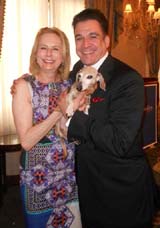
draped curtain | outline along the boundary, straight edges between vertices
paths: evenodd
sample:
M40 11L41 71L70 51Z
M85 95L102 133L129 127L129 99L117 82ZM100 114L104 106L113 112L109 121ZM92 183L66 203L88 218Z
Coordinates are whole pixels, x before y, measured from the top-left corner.
M74 35L72 25L73 16L85 8L84 1L85 0L58 0L56 1L54 0L49 2L51 3L50 8L51 16L50 14L51 19L50 23L64 31L69 39L70 43L71 59L71 69L73 65L78 59L78 58L75 52L75 46Z
M15 129L13 121L11 106L11 102L12 98L10 94L10 88L14 79L15 79L24 73L28 72L29 55L30 55L31 48L35 34L39 28L48 24L48 19L47 15L48 11L48 2L43 0L15 0L13 1L6 1L5 17L4 26L4 31L2 47L0 66L0 135L4 134L13 133L15 132Z
M149 73L150 77L158 77L158 71L160 67L160 25L158 28L158 35L155 37L151 37L148 33L147 40L147 46L146 50L148 61L149 69ZM159 7L160 9L160 2L159 0L155 0L155 5L156 11Z
M118 43L118 39L119 35L123 32L123 0L85 0L85 7L88 8L96 8L102 11L107 18L108 18L109 24L109 35L111 39L111 42L110 49L114 48L117 43Z
M10 88L13 82L13 80L17 78L28 71L29 63L29 59L31 50L35 36L38 30L42 27L55 25L59 27L65 28L64 31L66 32L67 36L74 32L70 30L71 23L68 17L73 18L73 13L84 8L84 4L82 4L83 0L64 0L66 1L58 0L7 0L6 4L3 39L1 56L0 63L0 135L4 135L14 133L16 132L13 120L12 113L11 105L12 101L12 97L10 93ZM71 50L75 50L73 46L74 42L70 40L71 46ZM55 16L60 20L57 23ZM63 12L61 8L58 8L63 6ZM50 8L52 4L53 8ZM72 63L74 60L72 57ZM69 32L67 31L69 27Z
M149 76L152 77L153 77L157 78L158 76L158 72L160 65L160 30L159 28L158 35L159 36L155 37L147 36L147 46L146 50L148 62L149 68Z
M96 8L102 11L104 14L105 15L107 16L107 8L110 3L110 0L109 1L103 0L85 0L85 7L88 8Z
M4 18L5 8L6 0L0 0L0 58L1 56L2 41L3 35L4 22Z

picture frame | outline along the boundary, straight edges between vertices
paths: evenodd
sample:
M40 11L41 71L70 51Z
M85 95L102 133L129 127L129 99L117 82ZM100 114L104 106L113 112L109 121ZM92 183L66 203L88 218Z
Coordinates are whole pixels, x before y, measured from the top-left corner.
M143 148L146 149L146 148L154 146L158 141L158 99L158 81L154 78L144 78L144 82L145 100L144 114L143 127Z

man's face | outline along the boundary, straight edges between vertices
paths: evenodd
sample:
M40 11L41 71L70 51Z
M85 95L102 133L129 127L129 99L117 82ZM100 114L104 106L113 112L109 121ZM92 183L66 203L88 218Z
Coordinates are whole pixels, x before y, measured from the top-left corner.
M110 41L108 36L104 34L101 28L99 23L95 20L91 20L93 19L85 21L79 22L78 22L76 26L74 31L75 37L76 48L76 52L79 57L84 65L92 65L96 63L99 59L103 57L108 49Z

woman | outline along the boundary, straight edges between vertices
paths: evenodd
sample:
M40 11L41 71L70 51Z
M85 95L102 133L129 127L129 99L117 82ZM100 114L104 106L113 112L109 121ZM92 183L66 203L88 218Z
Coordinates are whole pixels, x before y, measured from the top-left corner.
M77 196L77 188L75 179L74 164L74 144L65 141L66 152L62 145L60 137L56 135L54 127L56 123L63 115L57 109L56 111L58 99L61 93L71 85L71 81L67 80L69 74L70 60L69 44L66 35L57 28L41 28L35 39L30 58L30 73L23 76L16 85L16 92L13 97L13 114L16 127L20 140L23 149L20 164L20 175L21 179L20 184L26 227L31 228L43 228L47 227L60 228L80 228L81 224Z

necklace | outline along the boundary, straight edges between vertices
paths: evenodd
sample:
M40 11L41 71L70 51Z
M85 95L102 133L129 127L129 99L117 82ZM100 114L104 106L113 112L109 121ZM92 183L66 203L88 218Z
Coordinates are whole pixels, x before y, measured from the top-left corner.
M52 82L48 84L48 87L50 91L54 96L55 93L56 95L59 90L60 92L60 83L56 82Z

